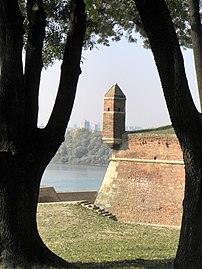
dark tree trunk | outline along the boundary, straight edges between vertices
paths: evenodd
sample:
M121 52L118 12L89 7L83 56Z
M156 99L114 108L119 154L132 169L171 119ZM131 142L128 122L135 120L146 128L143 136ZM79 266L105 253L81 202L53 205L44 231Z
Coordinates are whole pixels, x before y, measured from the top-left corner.
M148 36L161 81L171 120L182 149L185 165L185 195L183 203L183 214L181 232L179 244L174 266L175 269L198 269L202 268L202 130L201 115L195 107L189 89L184 68L183 59L173 25L166 5L163 0L157 0L151 1L147 0L143 1L135 0L138 9L146 32Z
M199 10L200 8L199 3L201 1L197 0L189 0L189 8L191 27L191 31L192 45L194 56L195 65L196 75L197 79L199 96L201 108L202 110L202 39L201 20Z
M1 260L8 268L15 268L18 266L21 268L30 268L34 265L39 266L51 266L67 268L71 267L69 264L58 257L47 248L42 241L38 233L36 221L36 214L39 188L41 177L46 164L38 160L30 159L29 156L18 154L14 156L9 153L2 153L0 156L0 179L0 213L1 211L0 234Z
M23 19L18 8L16 1L10 1L12 0L5 1L1 0L0 3L0 98L0 147L1 151L9 151L13 152L17 151L20 146L20 142L23 128L22 124L23 110L23 82L22 59L23 30L22 24Z
M71 7L70 27L62 67L60 84L56 103L47 127L42 130L37 128L38 106L38 97L41 71L43 66L42 57L42 47L45 30L45 16L42 0L27 0L27 10L29 22L29 30L26 57L25 71L23 75L22 60L23 32L23 19L18 6L18 0L0 0L0 258L7 268L28 268L44 266L60 268L73 268L70 264L53 253L45 246L38 233L36 221L36 214L39 190L42 174L63 140L67 124L72 110L80 69L80 62L86 24L84 0L72 0Z

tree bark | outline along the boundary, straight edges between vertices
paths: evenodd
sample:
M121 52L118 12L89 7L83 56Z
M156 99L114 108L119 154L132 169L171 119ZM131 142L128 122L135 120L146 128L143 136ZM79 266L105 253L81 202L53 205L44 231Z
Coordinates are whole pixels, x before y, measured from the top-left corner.
M26 160L25 156L20 154L14 156L9 153L0 154L0 166L5 168L0 170L0 209L1 213L0 230L0 246L2 263L8 268L27 268L49 266L53 266L57 268L72 268L70 264L58 257L45 246L39 235L36 222L36 214L39 188L41 177L45 166L42 158L34 161L28 157ZM41 157L40 152L38 152Z
M22 57L23 35L23 19L19 10L17 1L7 0L9 1L0 0L0 68L1 70L0 85L0 145L1 151L10 151L15 152L21 149L20 142L22 135L22 131L23 127L22 123L22 119L24 111L23 100L23 80Z
M36 130L38 117L38 100L40 81L41 73L43 65L42 54L43 41L45 36L45 13L42 0L38 0L37 4L35 0L27 0L27 12L29 23L29 30L27 44L26 48L25 71L24 79L25 89L25 126L26 130L29 130L28 135Z
M38 96L41 72L43 64L42 59L42 49L45 27L45 16L42 0L27 0L27 7L29 26L28 42L26 50L26 58L25 71L23 75L22 60L23 34L23 19L18 6L18 0L0 0L0 213L0 257L6 268L28 268L45 266L57 268L72 268L72 265L57 256L46 247L39 235L36 222L36 213L40 183L43 172L62 142L73 105L80 69L80 61L85 31L86 20L85 15L85 6L83 0L72 0L70 28L62 67L60 85L56 102L49 123L45 129L37 129L38 103Z
M199 9L199 0L189 0L189 11L190 15L191 31L192 45L194 56L195 65L196 75L197 79L199 96L201 109L202 111L202 40L201 21Z
M166 5L163 0L156 0L152 1L146 0L143 1L135 0L136 5L140 14L144 27L148 37L158 70L162 85L171 120L182 149L185 166L185 194L183 204L183 214L181 232L179 244L174 266L175 269L197 269L202 268L202 185L202 130L201 117L193 102L189 89L184 68L183 59L173 25Z
M64 135L66 130L67 124L69 120L75 97L76 91L76 87L79 77L81 73L80 65L83 42L84 42L83 36L85 35L86 25L85 23L86 17L84 12L85 6L82 0L76 0L72 2L71 9L77 12L72 12L70 20L70 33L68 36L64 54L63 58L63 62L61 68L61 74L58 92L57 94L55 103L50 118L46 127L46 133L51 134L54 138L54 140L57 136L60 143L64 141Z

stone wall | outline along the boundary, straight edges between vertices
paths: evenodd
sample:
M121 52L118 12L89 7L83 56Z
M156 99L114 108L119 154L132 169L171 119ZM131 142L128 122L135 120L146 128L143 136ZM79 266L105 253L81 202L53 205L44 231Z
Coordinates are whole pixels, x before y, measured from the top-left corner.
M54 188L51 186L41 186L40 189L38 202L40 203L57 202L64 202L69 201L67 202L77 201L81 201L86 200L92 203L94 203L97 196L97 191L92 191L74 192L56 192Z
M106 175L98 195L95 203L99 206L108 210L114 214L120 220L131 222L172 225L180 225L182 210L182 204L184 189L184 165L182 159L182 153L177 139L175 135L141 135L125 133L123 138L123 142L119 150L113 150L112 158L108 167Z

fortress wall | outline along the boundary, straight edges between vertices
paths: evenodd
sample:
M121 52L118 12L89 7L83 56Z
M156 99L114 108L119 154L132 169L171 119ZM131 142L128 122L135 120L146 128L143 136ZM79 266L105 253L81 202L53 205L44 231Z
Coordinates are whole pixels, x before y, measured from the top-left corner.
M182 153L177 138L173 135L147 135L125 134L122 145L119 150L114 150L112 156L104 181L99 192L95 203L101 207L111 211L120 220L128 222L147 223L169 225L180 225L182 210L182 203L184 191L184 166L182 160Z
M97 191L91 191L73 192L56 192L53 186L42 186L44 185L40 186L39 198L38 201L39 203L58 202L63 202L82 201L86 200L92 203L94 203L97 195Z
M177 137L174 135L149 135L143 134L125 133L123 137L123 142L118 151L114 150L113 153L115 157L128 158L135 158L146 159L155 160L153 159L160 160L170 160L182 161L182 154Z

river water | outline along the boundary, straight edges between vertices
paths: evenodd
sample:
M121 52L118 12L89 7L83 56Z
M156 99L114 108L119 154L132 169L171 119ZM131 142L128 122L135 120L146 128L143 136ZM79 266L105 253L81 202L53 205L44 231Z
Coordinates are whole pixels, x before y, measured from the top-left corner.
M45 171L42 180L41 185L53 186L57 192L83 191L98 191L101 185L105 175L107 167L97 166L78 165L60 164L50 164Z

